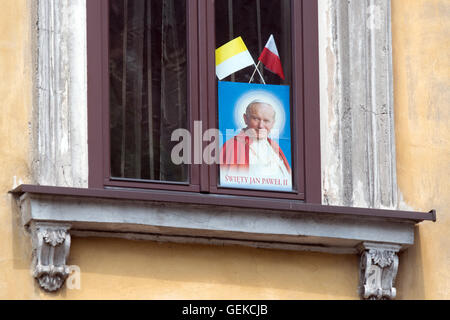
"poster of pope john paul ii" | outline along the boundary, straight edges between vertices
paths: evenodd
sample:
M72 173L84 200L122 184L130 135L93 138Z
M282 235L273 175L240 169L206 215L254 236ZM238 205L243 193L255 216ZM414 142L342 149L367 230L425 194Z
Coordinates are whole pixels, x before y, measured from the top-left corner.
M219 129L223 136L220 149L220 186L225 187L260 190L281 191L292 191L291 146L290 107L290 91L289 86L279 85L269 85L226 82L219 81L218 87L219 123Z

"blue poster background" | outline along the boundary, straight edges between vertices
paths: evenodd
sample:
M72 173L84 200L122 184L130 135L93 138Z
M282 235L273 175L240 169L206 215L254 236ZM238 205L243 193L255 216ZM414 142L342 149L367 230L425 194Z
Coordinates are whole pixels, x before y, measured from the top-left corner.
M218 81L218 111L219 129L224 138L220 142L221 147L226 141L234 136L234 134L227 136L227 130L233 130L235 133L240 130L245 128L245 124L243 121L243 115L249 102L258 99L266 101L273 105L277 112L275 128L279 130L279 138L278 142L290 166L292 167L291 150L290 89L290 87L285 85L273 85L255 84L232 82Z

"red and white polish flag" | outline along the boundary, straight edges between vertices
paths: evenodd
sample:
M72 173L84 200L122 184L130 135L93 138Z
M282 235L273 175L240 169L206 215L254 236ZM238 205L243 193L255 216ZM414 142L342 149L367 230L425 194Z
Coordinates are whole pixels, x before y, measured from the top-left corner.
M258 59L260 61L264 64L267 69L280 76L284 81L285 77L277 48L275 42L273 35L270 35L269 39L263 51Z

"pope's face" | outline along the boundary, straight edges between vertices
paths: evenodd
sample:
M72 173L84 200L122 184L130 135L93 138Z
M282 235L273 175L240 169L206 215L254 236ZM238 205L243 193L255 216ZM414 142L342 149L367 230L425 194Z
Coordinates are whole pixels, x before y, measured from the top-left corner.
M245 115L244 113L244 120L247 126L246 134L251 137L255 138L259 140L263 139L267 139L268 136L275 123L275 112L272 106L264 103L254 103L249 109Z

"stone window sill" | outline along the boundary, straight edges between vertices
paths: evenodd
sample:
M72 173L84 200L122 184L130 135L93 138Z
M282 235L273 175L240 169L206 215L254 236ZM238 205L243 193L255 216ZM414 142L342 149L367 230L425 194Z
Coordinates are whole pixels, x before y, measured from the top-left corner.
M167 241L224 244L238 244L268 248L308 250L337 253L356 253L359 243L366 241L383 242L401 245L403 249L413 244L414 234L414 225L425 220L435 221L436 217L434 210L428 213L403 211L328 206L308 204L299 201L271 200L243 197L223 196L173 192L124 190L83 189L22 185L11 192L19 197L23 225L28 226L33 222L48 222L69 224L71 235L107 236Z
M436 221L435 210L428 213L391 210L325 206L290 200L273 200L242 197L159 191L112 189L84 189L22 185L11 192L19 202L22 225L32 232L34 250L39 254L39 247L44 245L57 246L65 241L65 245L70 244L70 236L117 237L121 238L184 243L194 243L220 245L238 245L270 249L315 251L339 254L361 254L361 247L367 248L367 243L391 246L393 252L398 252L412 245L414 241L414 225L426 220ZM61 286L67 276L66 272L60 272ZM37 269L41 270L47 266L38 265ZM60 265L65 266L65 258ZM67 252L61 255L68 256Z

